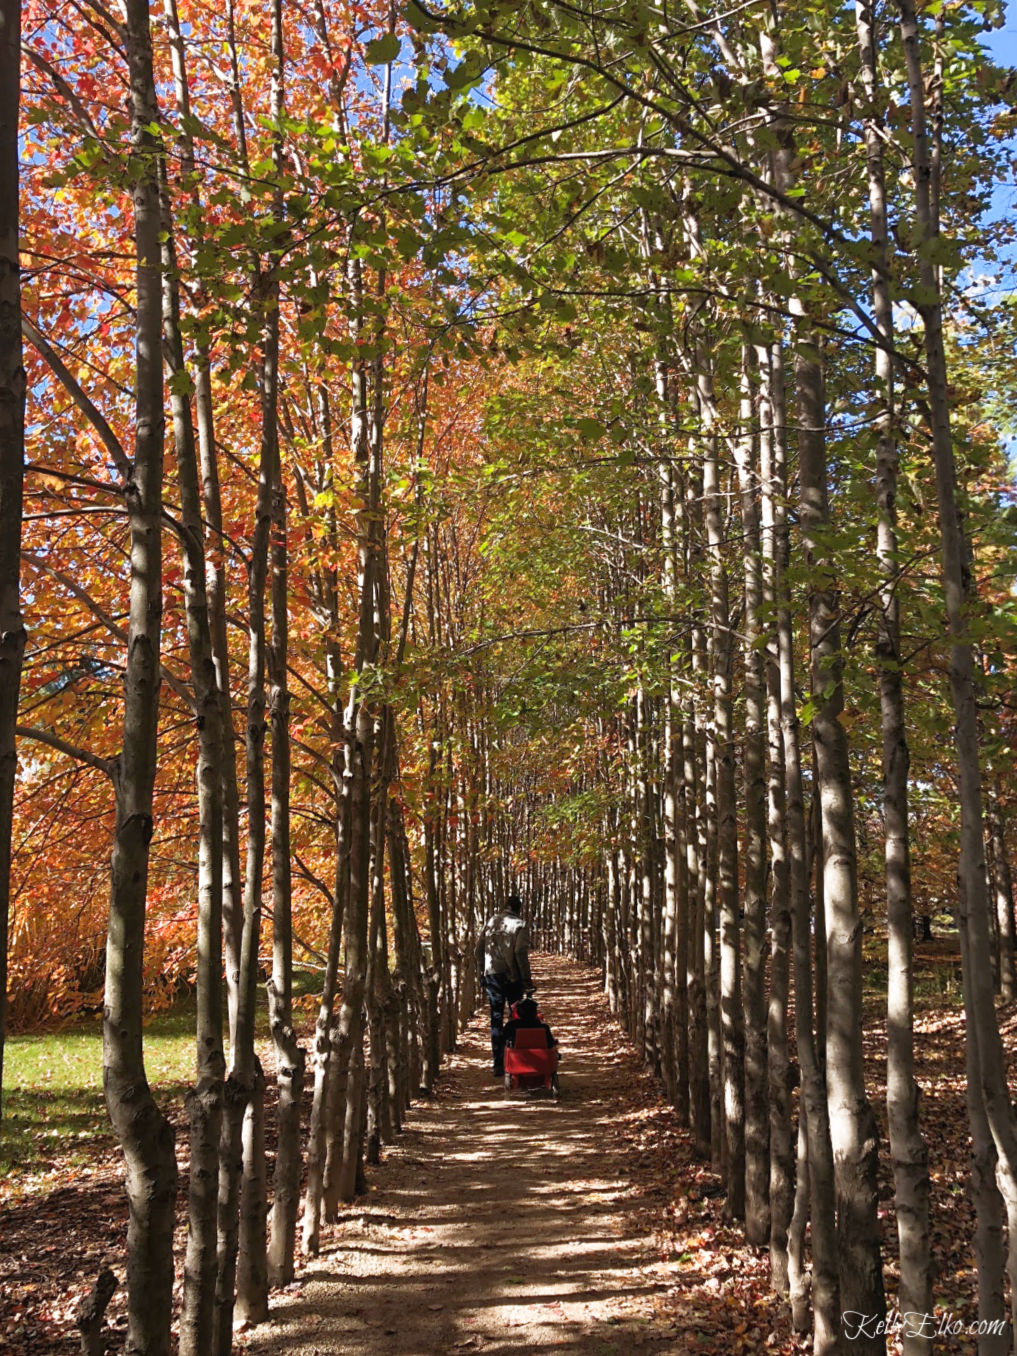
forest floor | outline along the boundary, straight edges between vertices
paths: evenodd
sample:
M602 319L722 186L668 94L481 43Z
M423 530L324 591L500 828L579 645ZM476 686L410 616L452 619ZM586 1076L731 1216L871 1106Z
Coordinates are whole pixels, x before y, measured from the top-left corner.
M490 1074L486 1015L478 1011L443 1071L432 1099L414 1102L402 1133L368 1172L370 1190L323 1231L322 1255L301 1264L294 1287L273 1296L270 1323L237 1336L238 1347L256 1356L436 1356L472 1350L496 1356L557 1349L599 1356L632 1348L658 1353L774 1353L797 1356L811 1345L790 1332L786 1309L769 1291L767 1251L746 1247L740 1227L724 1222L719 1177L692 1158L689 1138L608 1011L598 974L567 960L535 957L538 997L562 1047L561 1101L506 1097ZM35 1096L34 1125L43 1126L49 1106L61 1131L34 1131L34 1161L18 1166L8 1121L0 1125L0 1292L0 1352L29 1356L80 1351L72 1312L103 1264L123 1275L125 1212L119 1156L92 1089L83 1103L62 1090L75 1121L37 1073L53 1037L19 1038L39 1045L32 1068L41 1085L18 1091L25 1118ZM975 1317L964 1103L963 1015L954 986L954 959L937 945L925 959L930 981L919 1001L917 1056L930 1158L936 1303L958 1323ZM885 978L871 967L866 1046L869 1085L883 1134L881 1199L888 1294L896 1289L895 1238L885 1125ZM175 1125L181 1173L176 1256L181 1259L186 1227L187 1135L179 1068L183 1036L156 1090ZM109 1308L108 1353L123 1351L125 1314L122 1285ZM974 1341L961 1335L936 1342L942 1352L974 1352ZM1013 1047L1015 1013L1006 1012L1003 1039Z

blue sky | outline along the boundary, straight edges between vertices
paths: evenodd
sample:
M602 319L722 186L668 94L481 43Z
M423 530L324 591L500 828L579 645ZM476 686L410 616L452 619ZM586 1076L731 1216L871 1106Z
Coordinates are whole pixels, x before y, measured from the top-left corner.
M998 64L1017 68L1017 0L1005 0L1005 26L983 35L982 40ZM1014 248L1002 250L1000 259L989 265L984 259L972 258L969 265L972 275L996 274L996 281L991 290L998 296L1007 294L1017 288L1017 259ZM1013 176L1009 176L993 190L989 219L1001 219L1014 216L1017 211L1017 182ZM1010 141L1010 155L1017 159L1017 141Z
M1003 28L991 31L985 38L986 44L999 64L1017 67L1017 0L1008 0L1005 8L1006 20ZM1017 207L1017 191L1012 183L997 190L997 205L1001 212L1013 212Z
M1004 28L992 31L987 40L989 46L1001 64L1017 65L1017 3L1013 0L1008 0L1006 7L1006 22Z

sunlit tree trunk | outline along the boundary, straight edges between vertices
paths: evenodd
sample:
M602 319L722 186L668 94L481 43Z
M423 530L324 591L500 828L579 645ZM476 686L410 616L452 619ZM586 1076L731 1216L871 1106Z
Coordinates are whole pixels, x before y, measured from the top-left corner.
M171 405L181 512L184 594L198 752L197 775L199 840L197 966L196 1085L188 1097L191 1138L188 1227L180 1340L182 1354L203 1356L211 1347L215 1292L218 1166L224 1092L225 1063L222 1034L222 932L223 824L221 719L223 707L214 661L206 587L204 540L196 445L180 324L180 302L168 185L164 185L163 232L163 309L164 349L172 378Z
M771 389L776 437L770 484L775 504L773 579L776 602L776 626L785 798L789 897L791 908L796 1042L801 1075L801 1113L804 1130L798 1137L798 1180L807 1181L812 1253L813 1343L814 1356L828 1356L840 1348L840 1314L836 1241L836 1201L825 1082L815 1042L807 840L801 768L800 730L795 683L795 659L787 568L789 562L788 523L780 506L786 502L786 459L782 445L783 430L788 426L783 397L783 363L779 344L774 346ZM801 1268L796 1264L791 1267L790 1287L793 1310L801 1311ZM796 1192L795 1212L804 1236L804 1201L800 1190Z
M817 780L816 795L820 797L823 888L828 928L827 1089L836 1186L838 1255L843 1309L881 1319L885 1309L877 1211L878 1128L865 1094L862 1044L861 945L852 791L846 732L842 722L843 688L835 568L824 542L829 526L826 480L825 415L822 363L800 351L795 366L798 401L800 516L810 576L810 626L814 712L812 724ZM886 1344L881 1336L869 1336L867 1327L854 1340L859 1351L881 1352ZM814 343L814 336L802 330L804 347Z
M687 995L688 903L684 837L681 832L679 781L682 747L681 694L674 669L678 659L669 659L669 688L666 701L662 779L662 822L664 846L665 893L662 954L661 1039L666 1090L683 1122L688 1121L689 1071ZM663 590L671 608L678 608L678 544L676 540L676 500L669 431L670 397L665 366L660 360L656 366L657 395L661 408L662 439L660 477L661 546L663 554Z
M264 1078L254 1045L263 878L266 844L264 744L266 727L266 604L274 488L278 476L279 288L274 260L269 260L261 304L261 424L257 498L249 561L247 606L248 656L245 753L246 771L247 847L243 902L243 922L235 1034L231 1044L220 1172L219 1245L215 1343L216 1356L228 1356L231 1347L235 1287L237 1316L250 1323L264 1322L268 1312L267 1209L263 1135ZM281 35L273 39L276 61L275 80L281 80ZM278 0L273 7L273 35L281 34L281 12Z
M689 943L687 973L689 1024L690 1105L694 1146L699 1157L706 1158L711 1154L712 1126L707 988L709 982L706 945L706 881L707 873L705 819L706 813L705 763L700 723L702 702L695 688L702 669L702 630L695 612L684 676L686 681L682 724L683 746L683 814L689 900ZM693 527L701 522L701 479L691 472L686 478L684 523L687 554L686 579L693 580L701 564L698 549L692 543L700 534Z
M877 76L875 9L872 0L856 0L856 26L865 99L865 134L871 238L874 254L872 282L873 308L880 338L874 349L875 398L878 403L876 461L878 506L877 549L882 583L877 647L883 752L885 850L888 940L887 1099L890 1144L893 1162L901 1279L897 1306L902 1313L927 1314L933 1310L930 1267L928 1155L918 1122L919 1090L914 1076L913 929L908 812L908 776L910 761L904 713L898 586L898 549L896 525L898 462L894 423L893 316L889 285L889 248L883 152L884 139ZM903 1333L906 1356L923 1356L931 1350L931 1338L917 1324Z
M980 1320L989 1324L1004 1323L1003 1333L988 1331L980 1337L978 1345L979 1356L1001 1356L1011 1348L1005 1328L1005 1295L1006 1245L1004 1239L1004 1202L997 1183L998 1156L980 1085L981 1070L975 1014L969 993L964 993L966 1033L965 1050L966 1100L970 1137L968 1194L975 1211L973 1243L977 1267L978 1311ZM962 964L970 964L966 931L960 933Z
M704 864L703 879L703 941L710 1112L710 1158L714 1170L723 1174L726 1162L726 1127L722 1065L723 1055L720 994L721 988L718 936L717 882L718 858L716 723L709 717L705 722L703 786L705 809L702 824L701 858ZM711 673L715 663L709 636L706 640L706 655Z
M318 1253L323 1192L331 1125L329 1111L333 1103L337 1072L334 1050L336 1033L335 1005L346 902L348 894L349 782L344 776L347 744L342 703L342 662L336 638L339 628L338 578L334 562L337 550L336 524L333 516L329 524L330 561L322 572L322 604L329 623L325 649L325 670L329 704L332 753L330 763L335 805L334 846L334 878L330 902L330 921L322 988L315 1028L314 1053L314 1084L307 1145L306 1186L302 1217L302 1248L310 1256ZM333 422L328 391L322 387L318 395L323 457L329 484L334 478Z
M292 1001L293 975L293 946L291 901L289 693L287 683L288 641L288 585L286 493L280 461L277 457L273 501L271 556L272 641L268 652L270 685L269 708L272 737L271 791L271 841L273 968L268 987L270 1027L276 1059L278 1095L276 1118L277 1146L272 1184L273 1192L268 1252L268 1272L270 1285L280 1287L292 1282L301 1172L300 1115L306 1055L294 1031Z
M22 531L26 378L22 358L19 246L19 133L21 0L0 0L0 1116L2 1112L3 1065L7 1023L7 967L13 808L17 762L15 729L26 635L20 600L20 552Z
M272 639L267 654L270 689L268 705L272 740L271 783L271 853L273 956L272 975L268 985L269 1017L277 1071L276 1153L273 1180L273 1197L266 1265L268 1284L281 1287L292 1282L301 1171L300 1114L306 1055L294 1032L292 1003L293 959L290 818L290 752L288 666L288 565L286 488L276 430L271 493L272 511L270 550ZM273 162L277 182L285 171L282 128L278 126L285 112L285 60L281 2L272 8L272 74ZM275 407L265 413L278 426L279 371L275 370L273 384ZM276 187L274 217L283 220L282 190ZM276 281L268 304L279 307L279 289ZM278 349L278 316L275 342Z
M244 884L241 866L240 794L238 770L238 740L233 720L227 614L228 579L217 440L214 427L211 358L207 339L199 336L195 365L196 404L207 537L207 590L211 614L214 652L224 704L223 725L223 948L225 962L230 1044L235 1046L241 987L241 958L244 922ZM242 174L250 174L240 81L240 60L236 44L234 0L226 0L226 28L231 100L237 158ZM178 101L185 143L188 136L189 102L185 75L178 78ZM181 36L173 44L182 69L185 47ZM179 33L179 22L174 18L170 34ZM195 187L195 204L201 206Z
M770 1261L772 1286L779 1295L789 1294L788 1231L795 1200L795 1167L791 1113L791 1066L788 1039L788 1014L791 925L786 827L785 762L781 717L780 667L777 641L776 612L778 570L786 568L779 551L786 541L785 508L780 492L785 480L784 375L778 347L757 346L757 361L760 373L761 585L766 614L774 619L766 627L765 674L766 681L767 797L767 834L771 868L769 910L771 939L770 984L767 1011L767 1050L769 1105L770 1189Z
M362 1148L363 1041L371 867L372 776L375 764L374 703L359 677L351 690L345 719L349 737L347 772L350 782L349 894L345 922L346 967L338 1034L339 1069L346 1074L345 1097L337 1109L342 1123L342 1146L334 1181L335 1201L350 1201L355 1198ZM359 359L353 365L353 420L351 437L357 474L357 498L361 506L357 515L359 612L354 671L359 676L370 672L377 661L380 638L380 546L381 432L370 424L368 367ZM354 270L354 305L362 304L362 285ZM332 1202L326 1198L327 1218Z
M173 1230L177 1177L173 1130L150 1095L142 1049L144 935L150 845L154 831L153 792L157 764L162 598L162 502L164 437L160 244L161 216L158 164L161 142L154 129L158 120L147 0L126 0L123 34L128 62L131 124L131 179L136 257L135 445L124 493L130 536L130 589L127 650L124 675L124 724L121 750L114 769L116 825L112 864L103 1025L103 1081L107 1106L125 1158L129 1216L127 1248L128 1327L125 1351L133 1356L169 1356L173 1278Z
M387 1090L387 1046L385 1037L386 1015L390 997L385 910L385 860L387 829L388 788L384 770L387 764L388 714L384 711L376 733L380 777L374 805L372 831L372 857L367 984L368 1034L370 1065L367 1093L366 1162L370 1165L379 1163L382 1142L392 1137Z

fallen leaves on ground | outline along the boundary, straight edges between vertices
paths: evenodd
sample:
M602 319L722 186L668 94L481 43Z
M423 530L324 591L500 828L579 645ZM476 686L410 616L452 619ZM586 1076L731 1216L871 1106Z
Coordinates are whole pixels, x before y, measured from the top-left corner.
M751 1351L796 1356L811 1350L811 1339L792 1333L786 1305L770 1292L767 1250L747 1247L740 1228L725 1221L720 1177L692 1157L690 1139L647 1072L627 1081L610 1134L624 1154L631 1205L649 1236L656 1238L658 1262L643 1271L645 1285L618 1299L606 1331L619 1332L619 1350L652 1345L658 1350L737 1356ZM78 1146L54 1147L51 1167L27 1180L13 1178L0 1186L0 1352L28 1356L79 1351L73 1312L106 1264L123 1279L126 1215L119 1156L110 1138L94 1138L89 1165L70 1160ZM936 1306L966 1323L977 1318L972 1232L973 1213L966 1189L968 1141L965 1096L963 1011L930 997L921 1001L917 1027L917 1075L923 1092L922 1111L930 1152ZM868 1086L882 1132L880 1192L887 1294L892 1303L899 1273L885 1110L885 1038L882 1002L872 996L865 1030ZM181 1258L185 1233L187 1130L182 1107L169 1107L175 1125L182 1175L178 1207L177 1256ZM108 1309L109 1353L123 1350L127 1297L121 1284ZM632 1049L616 1028L599 1032L605 1061L625 1062ZM969 1353L972 1339L959 1335L939 1338L937 1351ZM1017 1034L1017 1007L1003 1012L1003 1042L1010 1049ZM456 1343L456 1349L482 1349L486 1340L479 1334ZM408 1243L420 1248L426 1229L400 1230Z

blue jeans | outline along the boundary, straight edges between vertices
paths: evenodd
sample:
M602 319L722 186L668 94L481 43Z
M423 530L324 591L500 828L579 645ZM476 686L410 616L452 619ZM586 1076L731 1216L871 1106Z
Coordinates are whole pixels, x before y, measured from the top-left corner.
M520 982L511 978L507 973L485 973L483 982L490 1004L492 1057L494 1074L499 1077L503 1072L503 1024L506 1004L510 1006L523 996L524 988Z

